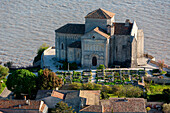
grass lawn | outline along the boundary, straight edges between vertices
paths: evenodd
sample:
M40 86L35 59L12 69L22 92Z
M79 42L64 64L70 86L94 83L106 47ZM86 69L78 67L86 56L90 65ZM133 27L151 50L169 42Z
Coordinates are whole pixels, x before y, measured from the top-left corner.
M150 101L158 101L162 102L166 101L164 98L163 94L162 93L163 90L166 89L170 89L170 85L151 85L149 89L149 91L147 91L147 99Z
M2 85L1 83L0 94L1 94L5 88L6 87L6 83L7 79L2 79L3 81ZM0 81L1 81L1 80L0 79Z
M162 94L162 92L165 88L166 89L170 88L170 85L151 85L149 89L151 90L146 93L149 95Z

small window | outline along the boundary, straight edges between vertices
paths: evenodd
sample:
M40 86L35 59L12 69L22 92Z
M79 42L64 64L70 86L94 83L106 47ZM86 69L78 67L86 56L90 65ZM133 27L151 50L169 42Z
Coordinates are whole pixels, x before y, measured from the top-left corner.
M126 49L126 45L122 45L122 49Z
M92 36L93 39L95 39L95 36Z
M63 51L64 47L64 44L62 43L61 48Z

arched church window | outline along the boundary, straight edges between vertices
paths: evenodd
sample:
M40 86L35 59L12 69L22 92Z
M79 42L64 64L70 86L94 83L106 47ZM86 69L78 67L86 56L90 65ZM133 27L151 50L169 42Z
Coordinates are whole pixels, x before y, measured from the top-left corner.
M64 47L64 44L62 43L61 48L63 51Z

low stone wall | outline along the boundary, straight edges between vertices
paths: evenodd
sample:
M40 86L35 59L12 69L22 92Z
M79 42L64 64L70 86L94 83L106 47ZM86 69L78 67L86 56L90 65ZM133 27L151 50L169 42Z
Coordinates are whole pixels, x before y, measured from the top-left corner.
M149 81L150 82L151 81L155 83L162 84L170 84L170 78L164 78L150 77L145 77L144 79L145 81Z

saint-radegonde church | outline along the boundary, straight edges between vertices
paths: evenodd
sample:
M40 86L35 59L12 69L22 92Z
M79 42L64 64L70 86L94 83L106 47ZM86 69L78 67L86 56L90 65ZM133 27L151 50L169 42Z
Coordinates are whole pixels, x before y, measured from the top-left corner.
M119 23L115 22L115 13L110 12L100 8L96 10L91 12L85 16L85 24L71 24L69 23L63 26L56 30L55 31L55 41L56 57L58 61L66 61L70 63L76 62L77 64L81 65L82 68L95 68L99 66L100 64L104 64L106 67L110 67L116 65L118 65L124 67L136 67L140 65L144 65L143 57L144 55L144 35L143 30L139 30L135 21L132 24L128 19L123 23Z

